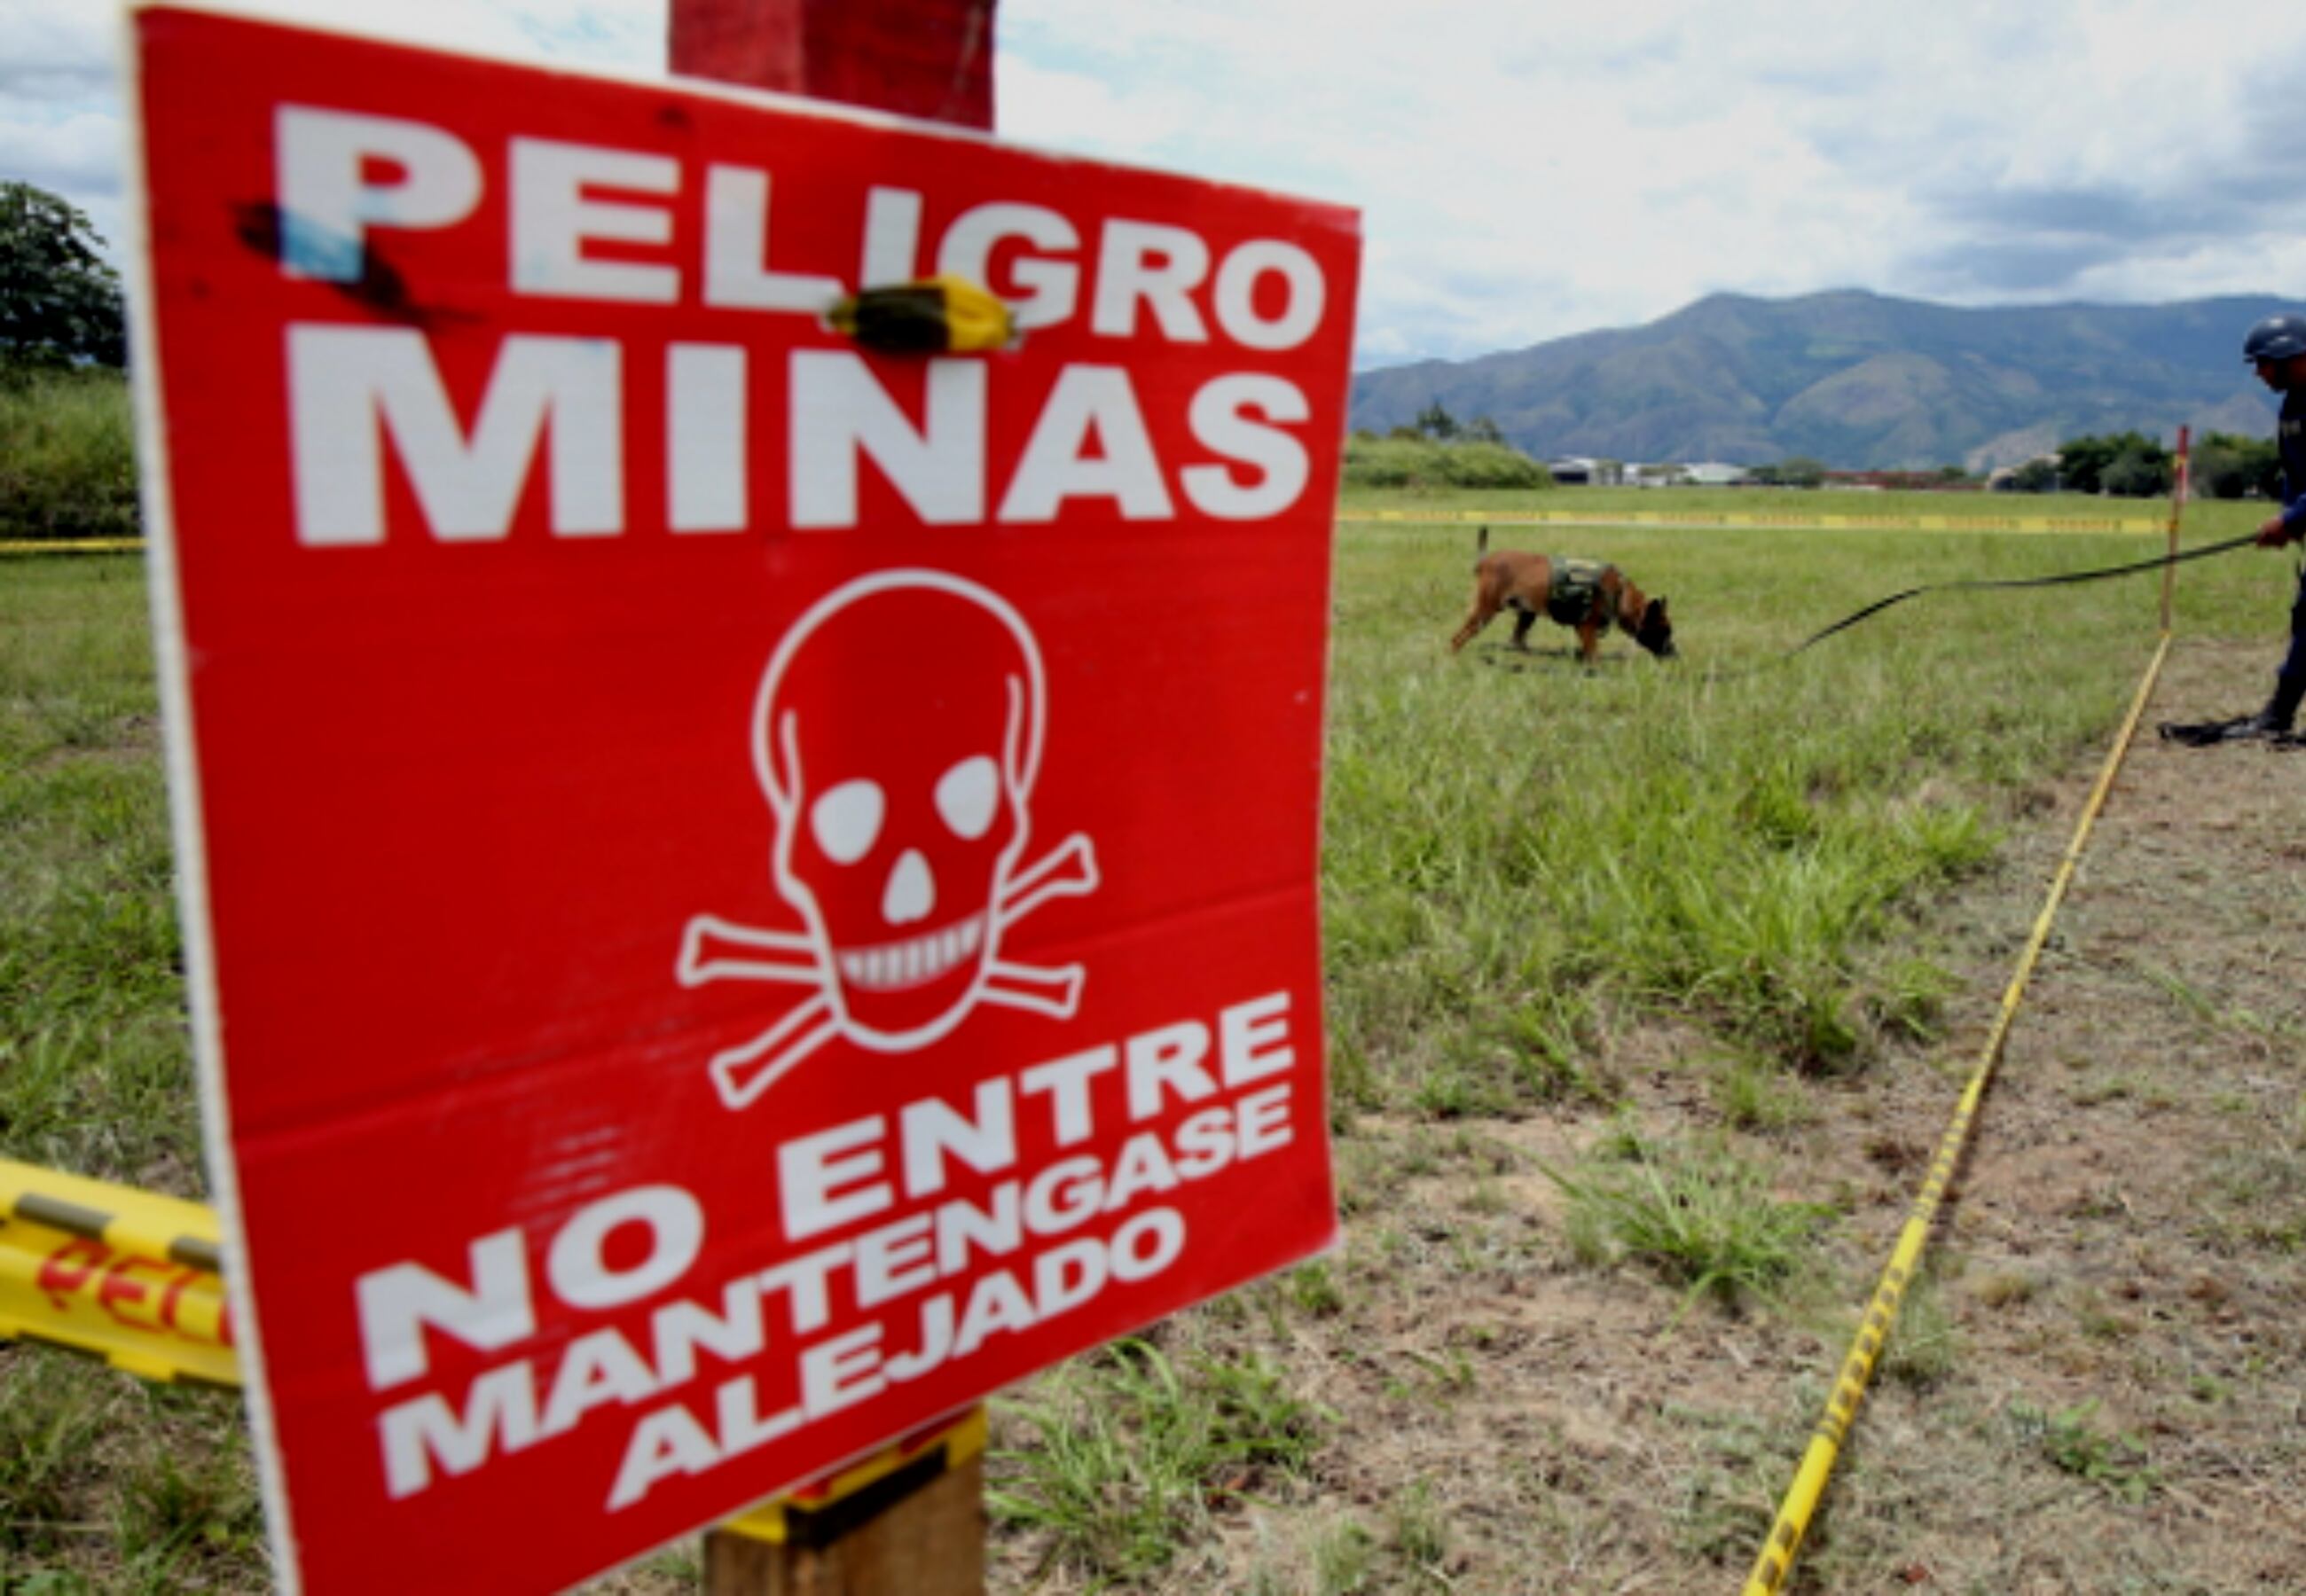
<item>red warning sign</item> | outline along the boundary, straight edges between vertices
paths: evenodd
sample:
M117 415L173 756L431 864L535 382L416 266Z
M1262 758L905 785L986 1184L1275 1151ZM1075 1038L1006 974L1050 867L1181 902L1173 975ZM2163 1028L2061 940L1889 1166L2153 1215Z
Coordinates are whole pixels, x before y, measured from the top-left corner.
M320 1592L545 1590L578 1580L871 1449L1049 1363L1322 1248L1335 1234L1323 1101L1316 861L1329 551L1358 249L1352 213L1265 193L1026 152L969 132L713 88L585 79L160 7L136 13L147 234L138 319L156 588L204 1088L243 1353L286 1575ZM918 331L905 349L864 346L826 320L857 289L941 276L987 289L1011 307L1019 337L988 351Z

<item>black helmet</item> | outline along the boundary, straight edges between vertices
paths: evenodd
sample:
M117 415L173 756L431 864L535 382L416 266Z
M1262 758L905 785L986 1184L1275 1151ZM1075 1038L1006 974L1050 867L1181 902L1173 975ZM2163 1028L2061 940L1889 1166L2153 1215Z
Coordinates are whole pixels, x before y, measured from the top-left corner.
M2262 319L2251 327L2245 337L2243 357L2246 362L2278 361L2306 354L2306 319L2290 315L2278 314Z

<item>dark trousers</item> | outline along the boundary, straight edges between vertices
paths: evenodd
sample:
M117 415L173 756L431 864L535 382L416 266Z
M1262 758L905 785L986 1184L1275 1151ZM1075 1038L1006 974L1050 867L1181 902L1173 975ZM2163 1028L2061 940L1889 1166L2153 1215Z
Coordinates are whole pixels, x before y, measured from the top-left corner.
M2291 630L2288 649L2277 672L2275 693L2265 713L2267 719L2284 728L2290 727L2306 695L2306 569L2302 569L2299 587L2291 613Z

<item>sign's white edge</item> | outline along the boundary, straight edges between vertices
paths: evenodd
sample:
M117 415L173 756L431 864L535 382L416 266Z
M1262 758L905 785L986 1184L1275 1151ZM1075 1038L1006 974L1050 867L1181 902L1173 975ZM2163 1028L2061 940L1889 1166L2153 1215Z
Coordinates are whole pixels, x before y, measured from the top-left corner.
M223 1049L187 644L178 579L168 444L162 407L156 269L153 259L142 90L144 66L139 25L144 4L124 8L119 24L126 158L127 277L132 385L139 452L141 505L147 550L146 584L154 641L166 772L185 958L185 977L208 1176L223 1233L224 1280L243 1379L272 1559L283 1596L299 1596L300 1567L245 1251L245 1236L224 1083Z

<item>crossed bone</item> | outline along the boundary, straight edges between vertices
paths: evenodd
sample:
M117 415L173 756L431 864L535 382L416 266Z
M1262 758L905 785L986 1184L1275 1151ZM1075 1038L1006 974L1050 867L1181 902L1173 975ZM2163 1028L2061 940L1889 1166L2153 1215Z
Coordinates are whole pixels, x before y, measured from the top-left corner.
M764 930L700 913L688 921L677 965L678 980L687 988L718 980L761 981L811 986L816 990L756 1038L714 1054L709 1068L722 1102L731 1111L745 1108L833 1036L850 1028L829 994L834 981L832 950L804 933ZM1004 884L1003 894L987 910L989 939L1055 898L1088 894L1099 884L1093 847L1086 834L1077 833ZM982 985L968 998L1068 1020L1076 1009L1084 978L1083 966L1037 967L995 960L986 969Z

